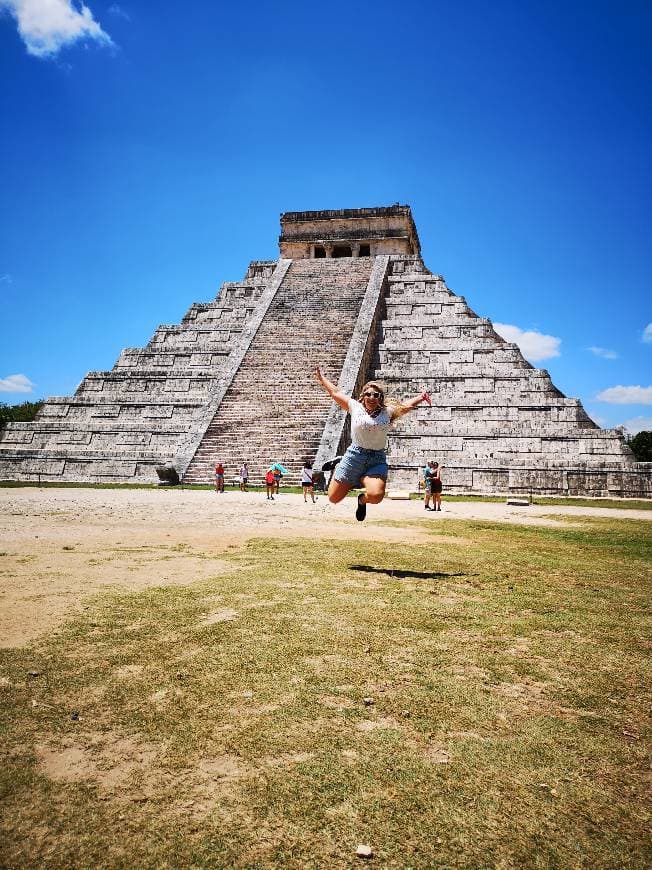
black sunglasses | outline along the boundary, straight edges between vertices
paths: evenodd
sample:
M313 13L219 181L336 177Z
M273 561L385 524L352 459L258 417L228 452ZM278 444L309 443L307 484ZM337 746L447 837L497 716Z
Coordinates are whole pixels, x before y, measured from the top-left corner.
M367 391L363 393L363 397L377 398L381 398L382 397L382 393L374 391Z

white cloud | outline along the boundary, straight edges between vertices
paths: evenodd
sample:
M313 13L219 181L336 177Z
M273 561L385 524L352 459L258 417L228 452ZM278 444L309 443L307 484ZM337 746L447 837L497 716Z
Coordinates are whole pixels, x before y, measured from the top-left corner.
M11 393L32 393L34 385L27 376L20 374L14 374L0 380L0 392Z
M652 417L647 417L639 416L623 421L622 426L632 435L634 435L641 431L652 431Z
M652 404L652 386L647 387L635 386L625 386L619 385L602 391L595 397L599 401L616 404Z
M642 334L642 341L646 343L652 343L652 321L645 328Z
M116 3L114 3L108 7L107 12L117 17L122 18L127 21L131 20L129 14Z
M7 273L0 275L0 283L8 284L12 284L13 280L11 274Z
M613 360L618 358L618 354L614 351L595 346L591 346L586 349L596 356L609 360Z
M82 3L78 10L74 0L0 0L0 9L7 9L16 20L19 32L27 48L28 53L38 57L47 57L55 55L60 49L81 39L93 39L110 46L112 41L95 20L89 8Z
M560 356L560 349L561 339L553 336L543 334L533 330L525 331L513 325L498 323L493 323L494 330L508 342L516 343L525 357L532 362Z

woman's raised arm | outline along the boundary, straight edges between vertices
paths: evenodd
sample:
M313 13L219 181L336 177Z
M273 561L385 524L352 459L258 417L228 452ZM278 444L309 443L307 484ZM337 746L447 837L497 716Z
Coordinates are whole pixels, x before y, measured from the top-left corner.
M415 409L417 406L423 402L429 405L432 405L431 395L424 389L420 394L409 399L403 401L394 408L391 413L391 417L392 421Z
M336 386L329 380L323 374L320 367L318 366L315 371L315 375L318 382L323 388L340 407L347 411L349 410L349 397L345 394L338 390Z

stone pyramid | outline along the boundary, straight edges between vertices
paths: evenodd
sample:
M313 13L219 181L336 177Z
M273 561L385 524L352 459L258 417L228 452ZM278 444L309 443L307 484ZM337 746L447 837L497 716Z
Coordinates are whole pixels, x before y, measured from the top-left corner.
M271 462L281 461L289 470L288 482L296 482L305 459L319 467L348 444L347 418L316 385L312 372L318 363L345 392L355 392L368 378L382 379L393 397L412 395L425 384L433 394L433 408L422 407L402 420L389 439L390 485L415 489L424 460L435 459L445 466L444 483L449 491L652 496L651 464L636 463L619 430L602 430L592 422L577 399L566 398L552 383L547 371L532 368L515 345L508 343L422 263L418 233L408 205L379 208L286 213L281 216L280 257L277 261L252 261L242 282L225 282L213 302L193 304L179 325L160 325L146 347L124 349L111 371L88 373L73 397L50 397L33 423L13 423L0 432L0 479L21 480L155 482L159 466L173 464L184 483L211 483L215 461L224 463L229 480L247 460L252 482L258 482Z

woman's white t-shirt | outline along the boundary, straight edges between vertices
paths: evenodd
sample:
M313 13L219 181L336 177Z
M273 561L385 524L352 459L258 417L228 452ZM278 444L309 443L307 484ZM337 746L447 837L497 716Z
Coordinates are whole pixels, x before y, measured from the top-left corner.
M311 485L313 482L313 476L312 469L304 467L302 470L302 474L301 481L302 485Z
M385 407L375 418L368 414L363 405L351 397L349 403L349 410L351 417L351 429L352 443L361 448L373 450L384 450L386 446L387 436L391 423L389 412Z

